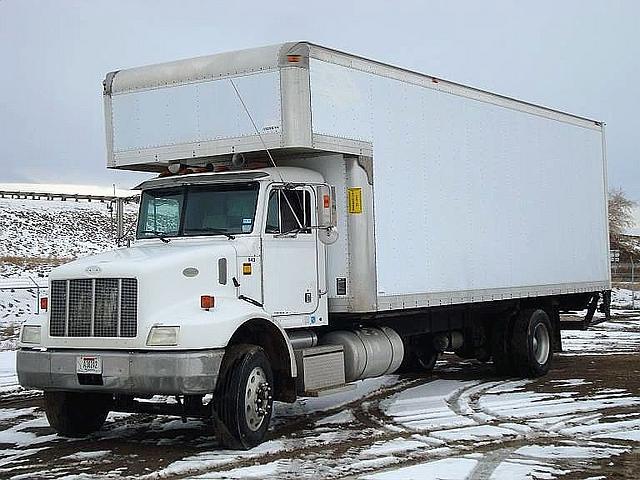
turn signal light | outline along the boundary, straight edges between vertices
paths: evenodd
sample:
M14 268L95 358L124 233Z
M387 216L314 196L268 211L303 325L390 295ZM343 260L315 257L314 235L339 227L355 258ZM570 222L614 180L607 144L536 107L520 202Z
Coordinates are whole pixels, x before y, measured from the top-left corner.
M40 300L40 309L45 310L45 311L48 310L48 297L41 297Z
M207 310L214 308L215 304L215 300L214 296L206 295L202 295L201 298L201 308Z

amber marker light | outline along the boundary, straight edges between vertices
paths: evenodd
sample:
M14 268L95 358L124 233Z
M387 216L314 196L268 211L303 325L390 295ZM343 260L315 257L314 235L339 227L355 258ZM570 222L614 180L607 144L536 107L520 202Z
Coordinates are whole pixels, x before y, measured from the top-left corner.
M203 309L208 310L215 307L215 300L214 296L206 295L202 295L200 301L202 310Z

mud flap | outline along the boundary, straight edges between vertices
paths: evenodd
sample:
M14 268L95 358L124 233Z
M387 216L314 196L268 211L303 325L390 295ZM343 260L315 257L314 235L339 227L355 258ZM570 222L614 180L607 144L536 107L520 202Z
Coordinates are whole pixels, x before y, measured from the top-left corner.
M550 319L552 323L553 335L553 353L559 353L563 351L562 343L561 330L561 323L559 311L557 306L553 306L550 312Z
M593 317L596 311L598 305L598 301L601 293L594 293L589 301L587 308L587 312L584 319L581 323L580 328L582 330L587 330L592 323Z
M600 305L598 310L605 315L605 321L609 321L611 317L611 290L607 290L602 292L602 302Z

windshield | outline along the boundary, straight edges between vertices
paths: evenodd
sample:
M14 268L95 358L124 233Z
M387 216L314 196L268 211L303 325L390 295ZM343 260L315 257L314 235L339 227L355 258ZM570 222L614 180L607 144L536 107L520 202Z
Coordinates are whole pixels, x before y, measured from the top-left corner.
M252 233L253 229L259 186L257 182L240 183L199 186L183 186L175 188L155 189L143 191L141 201L137 238L169 237L205 235L231 235Z

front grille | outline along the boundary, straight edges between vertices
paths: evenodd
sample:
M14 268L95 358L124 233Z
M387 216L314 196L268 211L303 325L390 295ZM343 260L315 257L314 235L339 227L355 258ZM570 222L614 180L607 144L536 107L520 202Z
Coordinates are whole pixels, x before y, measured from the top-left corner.
M50 294L50 335L58 337L62 336L73 337L135 337L137 333L137 280L130 278L102 278L94 279L52 280Z

